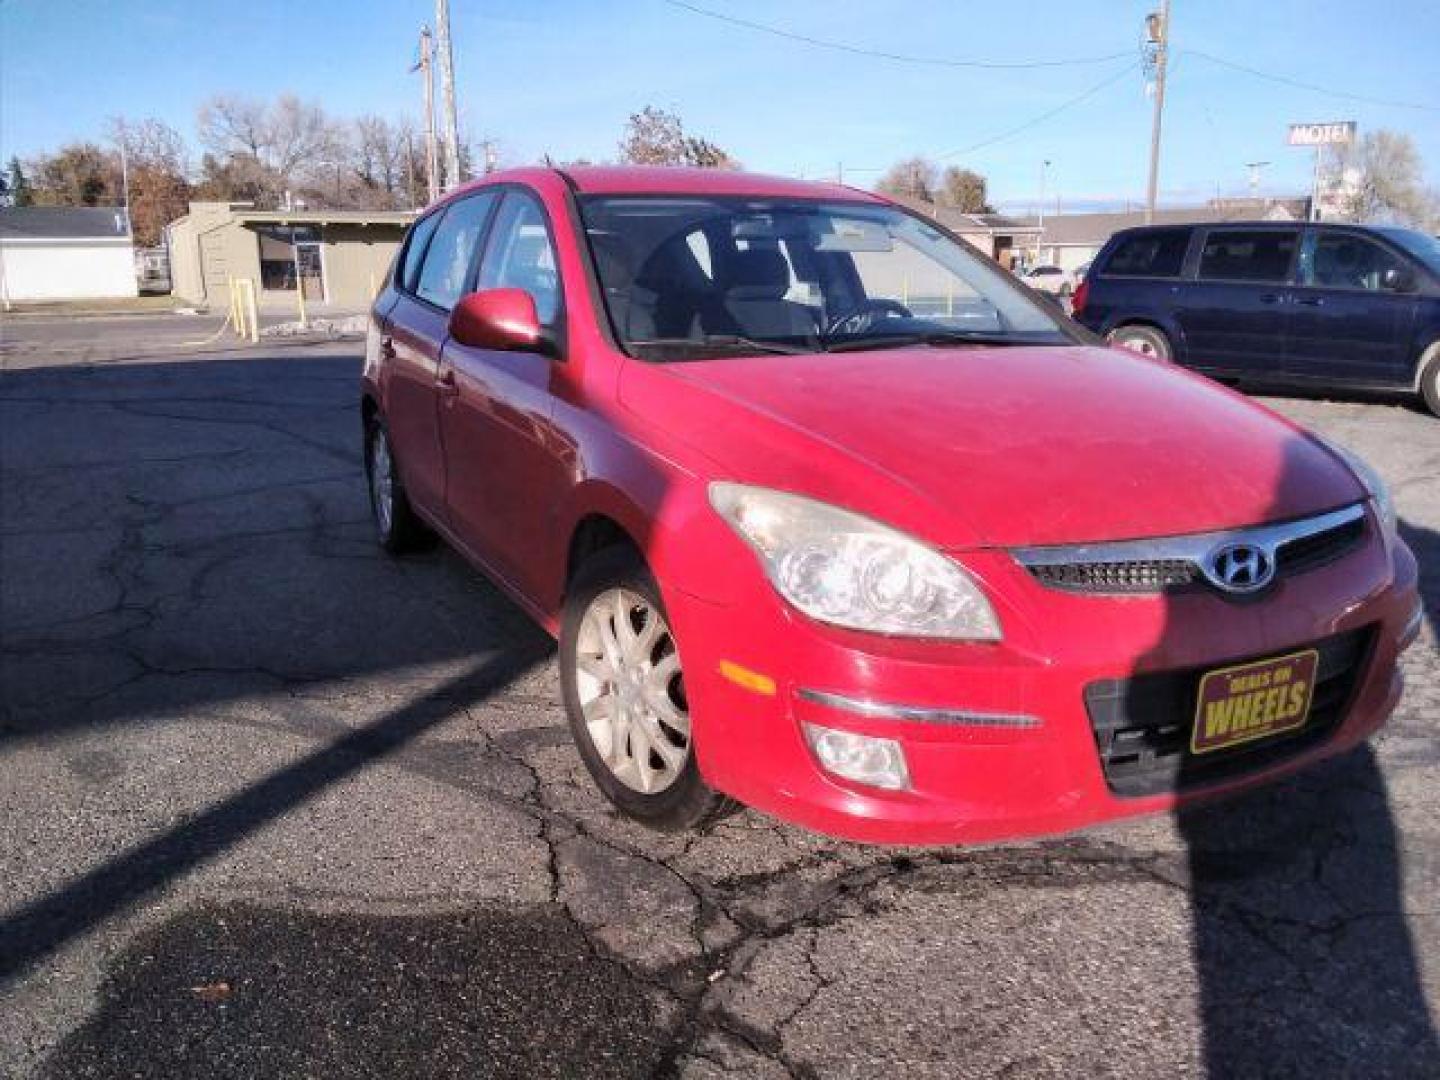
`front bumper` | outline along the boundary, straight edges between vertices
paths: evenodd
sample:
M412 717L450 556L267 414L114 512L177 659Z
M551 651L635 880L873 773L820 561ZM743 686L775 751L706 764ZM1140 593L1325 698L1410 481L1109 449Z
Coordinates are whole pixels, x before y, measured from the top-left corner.
M1413 635L1419 605L1415 560L1401 541L1378 538L1373 524L1364 544L1336 562L1283 579L1263 600L1237 604L1206 590L1174 595L1080 595L1044 588L1004 551L967 554L964 564L987 588L1005 629L999 644L942 643L877 637L818 625L781 603L758 573L745 575L737 600L722 604L667 589L666 602L681 650L699 765L707 782L748 805L820 832L858 841L894 844L976 843L1056 834L1123 817L1166 811L1186 802L1255 786L1350 748L1372 734L1393 710L1402 692L1396 657ZM1154 673L1204 670L1280 653L1353 632L1367 643L1341 713L1322 736L1297 741L1294 753L1257 755L1255 767L1226 770L1156 794L1126 796L1107 782L1086 697L1086 688ZM839 779L820 768L801 733L803 723L899 740L911 777L908 791L886 791ZM743 688L720 675L723 660L773 678L773 695Z

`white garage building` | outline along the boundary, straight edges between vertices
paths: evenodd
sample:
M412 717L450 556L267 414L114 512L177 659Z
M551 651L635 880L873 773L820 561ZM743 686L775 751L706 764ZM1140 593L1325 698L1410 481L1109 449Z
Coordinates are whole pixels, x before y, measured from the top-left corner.
M137 293L133 243L125 211L117 208L85 207L27 207L0 209L0 297L7 306L13 302L134 297Z

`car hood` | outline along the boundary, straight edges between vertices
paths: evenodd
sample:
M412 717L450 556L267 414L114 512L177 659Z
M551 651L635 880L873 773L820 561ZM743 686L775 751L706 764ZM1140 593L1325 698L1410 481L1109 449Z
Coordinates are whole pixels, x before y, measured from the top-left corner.
M791 490L866 513L946 547L1048 545L1186 534L1294 518L1357 501L1365 492L1333 452L1264 407L1198 376L1117 349L1086 347L918 347L878 351L733 358L658 365L632 365L620 388L623 404L712 460L717 477Z

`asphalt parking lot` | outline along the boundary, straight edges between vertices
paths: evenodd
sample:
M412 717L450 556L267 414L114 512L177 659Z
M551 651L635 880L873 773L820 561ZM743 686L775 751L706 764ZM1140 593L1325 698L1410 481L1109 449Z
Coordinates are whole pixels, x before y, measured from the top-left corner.
M1051 841L977 850L902 851L843 845L743 811L700 836L657 836L616 818L590 786L563 726L549 640L478 575L444 548L396 562L373 546L359 462L355 342L195 355L176 331L147 353L145 320L100 320L83 333L16 321L8 330L0 389L0 1075L65 1077L512 1076L1440 1076L1440 649L1440 421L1400 404L1271 399L1272 405L1366 455L1388 478L1422 569L1428 626L1404 662L1408 693L1390 726L1368 747L1241 801Z

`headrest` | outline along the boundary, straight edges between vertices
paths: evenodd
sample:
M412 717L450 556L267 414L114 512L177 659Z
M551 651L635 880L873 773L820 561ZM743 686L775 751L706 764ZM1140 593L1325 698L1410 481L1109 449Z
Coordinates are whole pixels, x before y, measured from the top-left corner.
M731 276L726 292L727 298L745 300L767 299L772 300L783 298L789 287L790 278L788 265L785 258L777 249L753 249L737 252L731 261Z
M626 288L632 282L634 275L633 254L629 244L619 235L611 232L593 231L588 234L603 287L613 290Z

